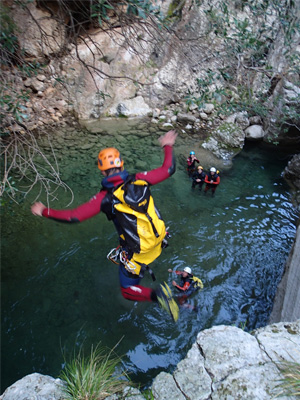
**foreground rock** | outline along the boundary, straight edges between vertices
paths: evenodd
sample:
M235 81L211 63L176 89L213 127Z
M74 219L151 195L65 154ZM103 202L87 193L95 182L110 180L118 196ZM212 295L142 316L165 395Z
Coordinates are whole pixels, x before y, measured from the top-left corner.
M55 379L49 376L42 375L38 373L34 373L26 376L9 387L3 394L0 398L2 400L23 400L27 399L44 400L63 400L64 398L62 388L63 382L59 379Z
M237 400L241 399L262 400L269 400L279 394L280 390L277 386L282 377L279 367L284 361L300 363L300 320L293 323L279 323L255 330L251 334L233 326L217 326L203 331L198 334L197 339L188 353L186 358L180 362L173 374L162 372L155 378L152 387L153 400L202 400L206 399L217 400L228 399ZM62 381L35 373L27 376L9 387L0 398L0 400L23 400L27 399L46 400L63 400ZM111 400L125 399L130 400L141 400L146 399L139 390L126 388L121 396L114 395L107 398ZM280 396L282 400L293 399L293 397Z
M186 358L179 363L173 375L163 372L158 375L153 382L152 390L155 400L183 400L187 399L195 400L210 399L214 400L227 399L244 399L261 400L273 398L280 391L276 387L281 377L278 367L279 363L285 361L300 362L300 320L294 323L281 323L268 326L257 330L250 334L238 328L230 326L217 326L199 333L196 342L189 351ZM281 399L288 399L284 395Z

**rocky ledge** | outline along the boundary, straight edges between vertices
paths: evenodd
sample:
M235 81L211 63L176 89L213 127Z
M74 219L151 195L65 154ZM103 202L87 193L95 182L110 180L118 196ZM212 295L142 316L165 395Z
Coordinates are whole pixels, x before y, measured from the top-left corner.
M186 358L179 362L173 374L162 372L154 379L152 386L153 400L223 400L242 400L246 399L257 400L269 400L278 396L281 390L278 386L282 377L280 369L284 362L300 363L300 319L295 322L272 324L249 333L237 327L220 325L203 331L198 334L197 339L187 354ZM63 400L62 381L36 373L25 377L11 386L0 396L0 400L23 400L27 399L46 400ZM129 388L120 396L110 396L106 400L145 400L143 394L134 388ZM281 394L281 400L293 399L293 397L287 397Z

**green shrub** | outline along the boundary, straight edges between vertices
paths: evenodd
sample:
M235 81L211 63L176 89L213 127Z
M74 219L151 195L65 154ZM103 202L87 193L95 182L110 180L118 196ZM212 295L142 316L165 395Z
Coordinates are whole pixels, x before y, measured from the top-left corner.
M108 396L122 391L126 387L132 385L128 380L127 376L124 372L120 373L116 373L116 369L120 363L121 359L113 353L113 349L108 351L96 345L96 349L92 347L89 356L85 357L82 353L82 348L79 352L70 362L66 362L64 369L59 377L66 383L64 391L65 391L66 399L87 400L100 400L104 399Z

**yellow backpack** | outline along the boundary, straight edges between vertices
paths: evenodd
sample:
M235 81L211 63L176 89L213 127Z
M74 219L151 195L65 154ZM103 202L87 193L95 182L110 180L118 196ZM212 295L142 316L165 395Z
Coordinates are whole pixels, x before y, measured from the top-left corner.
M115 217L119 224L121 229L121 233L120 237L125 241L126 245L135 255L135 259L146 264L151 262L160 255L162 242L166 234L165 224L154 204L154 201L150 191L149 184L143 180L136 180L132 177L123 184L113 191L113 206Z

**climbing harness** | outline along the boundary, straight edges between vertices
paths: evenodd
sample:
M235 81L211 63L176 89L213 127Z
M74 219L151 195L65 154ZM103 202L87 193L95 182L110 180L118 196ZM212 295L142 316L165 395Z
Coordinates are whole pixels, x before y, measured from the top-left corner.
M107 259L117 265L121 262L130 273L136 274L136 265L132 262L130 260L126 251L122 249L123 248L119 245L118 247L111 249L111 250L107 255ZM153 271L152 270L148 265L134 261L141 267L138 276L143 279L144 273L146 271L148 271L151 276L153 281L157 280L156 279L156 278Z

